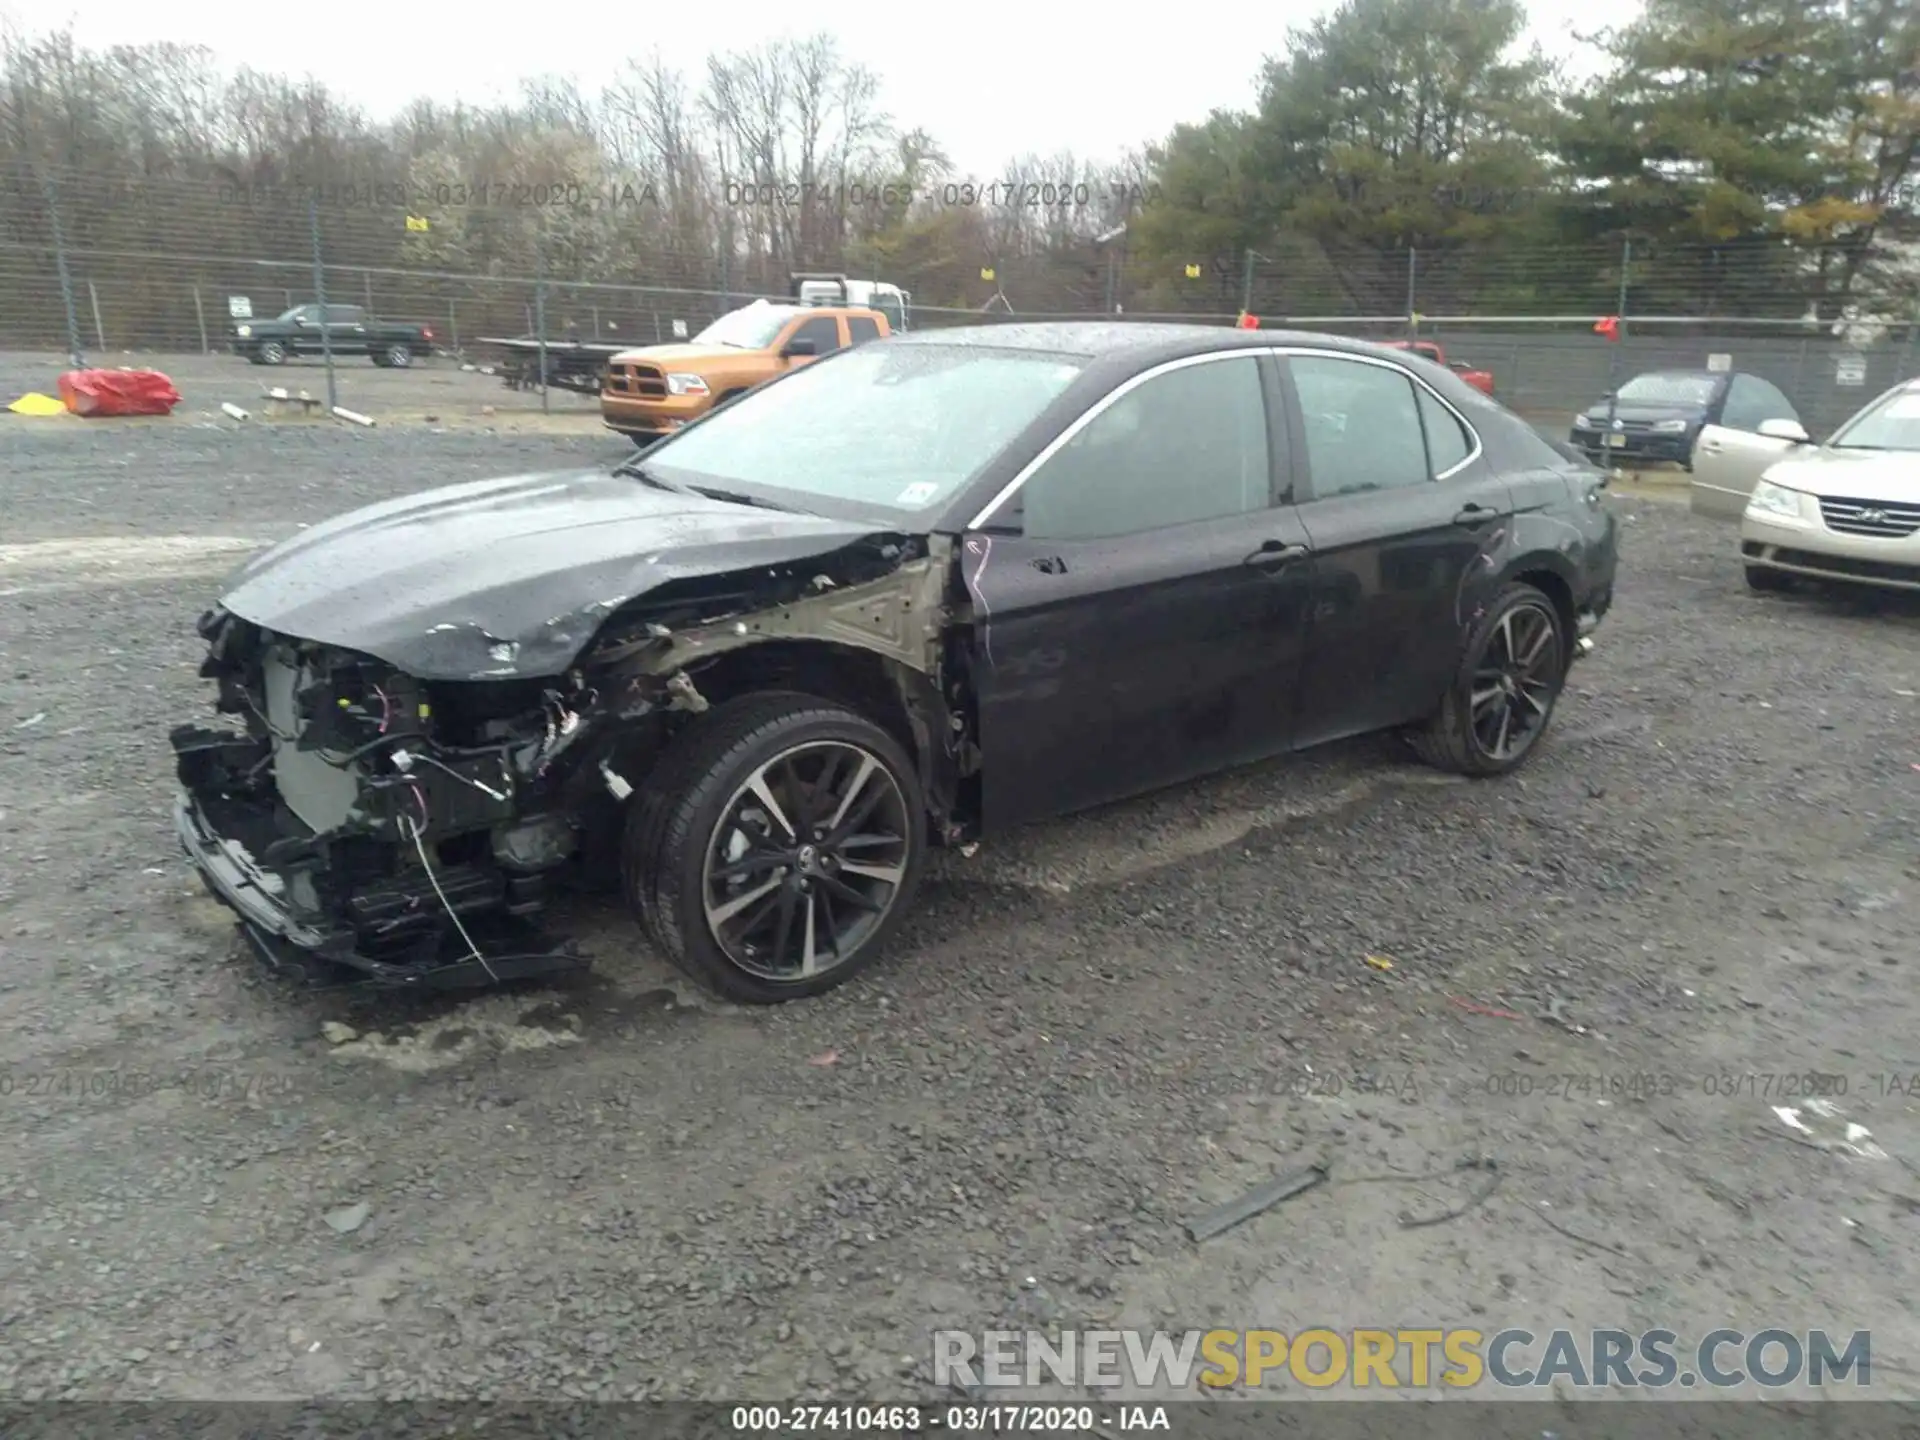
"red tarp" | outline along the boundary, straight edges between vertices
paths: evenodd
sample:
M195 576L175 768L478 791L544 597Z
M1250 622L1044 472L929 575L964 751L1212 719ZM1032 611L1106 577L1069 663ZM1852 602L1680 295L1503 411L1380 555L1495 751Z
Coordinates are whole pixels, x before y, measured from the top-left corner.
M61 399L71 413L85 417L168 415L182 398L167 376L155 371L94 369L66 372L59 376L58 388Z

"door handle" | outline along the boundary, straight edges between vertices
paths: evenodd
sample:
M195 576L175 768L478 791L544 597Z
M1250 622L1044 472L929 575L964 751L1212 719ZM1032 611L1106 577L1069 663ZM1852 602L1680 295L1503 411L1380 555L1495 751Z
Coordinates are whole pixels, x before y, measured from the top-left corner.
M1453 518L1452 523L1457 526L1470 526L1480 524L1495 518L1497 512L1490 508L1471 502L1461 508Z
M1275 569L1282 568L1307 558L1310 553L1308 546L1286 543L1276 540L1269 540L1246 559L1245 563L1252 567Z

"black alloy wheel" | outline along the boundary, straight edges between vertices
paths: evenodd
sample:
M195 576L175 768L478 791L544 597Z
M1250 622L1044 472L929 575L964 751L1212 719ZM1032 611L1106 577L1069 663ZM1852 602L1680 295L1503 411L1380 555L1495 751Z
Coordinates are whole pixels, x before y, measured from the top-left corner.
M927 841L927 821L916 768L899 741L872 721L827 699L779 691L743 697L709 711L659 760L630 803L623 854L625 888L647 931L669 959L725 996L744 1003L775 1003L831 989L876 960L909 907Z
M1565 679L1571 655L1565 622L1551 599L1533 584L1515 583L1501 590L1468 635L1463 664L1436 713L1406 735L1417 755L1437 768L1475 777L1501 775L1519 767L1530 756L1546 729Z
M746 973L777 983L808 982L854 955L884 921L899 896L906 873L911 827L902 788L878 757L851 741L814 741L783 752L760 765L732 795L711 838L706 859L703 902L708 929L727 956Z

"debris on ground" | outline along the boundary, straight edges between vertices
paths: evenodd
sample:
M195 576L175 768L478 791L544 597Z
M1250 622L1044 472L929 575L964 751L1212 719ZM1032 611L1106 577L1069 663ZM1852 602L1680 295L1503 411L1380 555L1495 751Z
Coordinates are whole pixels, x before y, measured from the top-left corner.
M1455 1168L1460 1171L1483 1170L1491 1177L1464 1201L1436 1215L1425 1217L1415 1217L1409 1212L1402 1212L1397 1218L1402 1229L1424 1228L1441 1224L1463 1216L1487 1201L1504 1181L1504 1173L1499 1171L1494 1156L1471 1156L1460 1161Z
M337 1208L326 1213L324 1217L326 1224L337 1233L344 1235L355 1232L363 1226L370 1215L370 1207L365 1201Z
M1330 1169L1323 1161L1297 1170L1288 1172L1189 1222L1184 1227L1189 1239L1196 1243L1203 1242L1260 1214L1280 1203L1316 1187L1326 1180Z
M829 1050L820 1054L810 1057L807 1062L810 1066L821 1067L829 1067L838 1063L840 1057L837 1050Z
M169 415L183 398L167 376L152 370L94 370L70 370L59 376L57 383L61 399L70 412L86 418L108 418Z
M1379 955L1370 953L1363 956L1364 963L1376 970L1383 971L1391 971L1394 967L1394 962L1389 958Z
M37 392L29 392L10 404L8 408L12 413L32 417L49 417L68 413L66 405L58 398Z
M338 1021L327 1021L321 1027L323 1036L330 1044L337 1045L349 1043L360 1038L357 1029Z

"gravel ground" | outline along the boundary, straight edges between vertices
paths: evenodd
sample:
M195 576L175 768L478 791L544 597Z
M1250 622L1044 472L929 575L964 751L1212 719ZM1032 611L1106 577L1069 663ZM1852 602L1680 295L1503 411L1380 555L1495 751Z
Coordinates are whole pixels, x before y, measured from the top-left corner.
M938 865L896 959L823 1000L748 1014L689 992L612 911L583 903L569 919L598 962L576 986L406 1006L292 992L257 973L176 852L166 729L207 713L191 622L241 551L345 507L447 480L626 454L606 436L0 421L0 1256L0 1396L864 1399L925 1394L933 1327L1439 1325L1873 1330L1876 1395L1913 1397L1919 1142L1911 975L1920 910L1920 607L1746 594L1728 536L1654 490L1625 495L1622 594L1533 765L1506 783L1453 783L1370 740L1044 826ZM1200 1247L1179 1222L1285 1168L1324 1157L1335 1181ZM1805 1107L1790 1075L1838 1075L1838 1115Z

